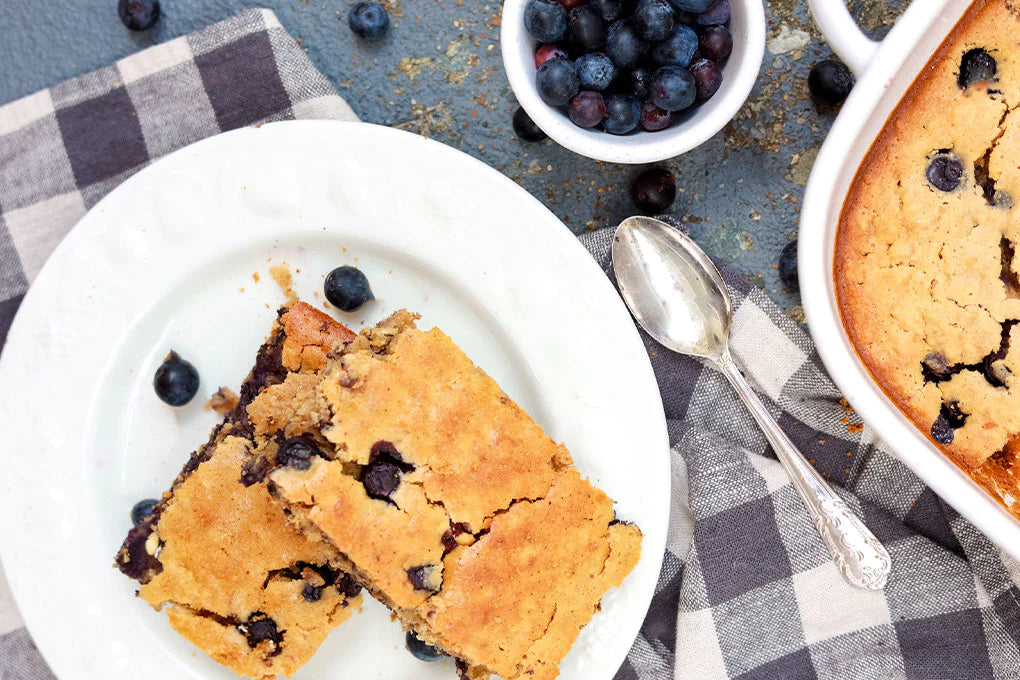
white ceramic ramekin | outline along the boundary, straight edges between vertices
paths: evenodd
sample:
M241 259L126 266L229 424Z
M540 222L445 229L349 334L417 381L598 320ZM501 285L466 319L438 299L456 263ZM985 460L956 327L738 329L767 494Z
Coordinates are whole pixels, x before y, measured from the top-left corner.
M836 301L833 270L835 236L842 205L858 167L886 120L932 55L968 7L972 0L920 0L913 2L882 43L871 42L855 24L841 0L809 0L817 24L837 54L854 70L859 79L819 153L804 198L799 233L798 262L801 293L808 324L826 368L847 399L886 444L928 485L1004 550L1020 560L1020 522L961 470L918 430L881 390L858 357L846 334Z
M766 27L762 0L731 0L732 17L730 27L734 40L733 51L723 70L723 83L716 95L696 110L685 120L659 132L640 132L619 136L575 126L562 111L546 104L539 96L536 90L534 56L538 44L525 28L523 16L527 0L504 0L501 24L501 41L503 62L511 86L520 103L537 125L559 144L574 152L597 160L633 164L654 162L677 156L698 146L724 127L736 114L748 96L758 76L764 53Z

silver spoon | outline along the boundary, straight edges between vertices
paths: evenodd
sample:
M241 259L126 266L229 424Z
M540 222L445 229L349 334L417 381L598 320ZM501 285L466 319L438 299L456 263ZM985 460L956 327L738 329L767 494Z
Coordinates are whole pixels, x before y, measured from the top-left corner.
M704 358L713 363L730 382L761 428L805 505L841 574L854 586L877 590L885 586L892 565L888 552L864 524L839 498L773 419L732 358L728 345L732 316L732 305L721 275L708 257L690 238L661 221L645 217L631 217L619 224L612 246L612 262L622 296L637 321L656 341L675 352Z

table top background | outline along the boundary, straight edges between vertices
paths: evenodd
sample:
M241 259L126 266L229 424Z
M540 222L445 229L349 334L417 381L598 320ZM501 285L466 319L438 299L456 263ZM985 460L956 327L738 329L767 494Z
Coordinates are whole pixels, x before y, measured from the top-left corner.
M140 49L194 31L250 6L270 7L316 65L336 86L362 120L421 133L467 152L503 172L542 201L575 233L616 224L634 212L627 189L639 167L600 163L574 154L549 141L530 145L514 136L510 120L517 105L502 68L499 44L500 2L481 0L384 0L393 21L389 36L378 44L356 40L345 23L349 0L162 0L163 17L154 29L137 35L125 29L116 15L117 0L80 0L55 6L30 0L0 0L0 105L79 74L97 69ZM768 0L768 43L760 77L749 99L733 122L701 147L665 163L676 175L680 192L671 212L690 226L691 234L716 260L740 272L769 293L796 321L803 321L798 296L783 289L775 265L782 247L796 236L800 201L810 168L836 112L818 109L809 99L806 80L811 65L831 54L812 23L805 0ZM882 37L908 0L849 0L850 9L873 37Z

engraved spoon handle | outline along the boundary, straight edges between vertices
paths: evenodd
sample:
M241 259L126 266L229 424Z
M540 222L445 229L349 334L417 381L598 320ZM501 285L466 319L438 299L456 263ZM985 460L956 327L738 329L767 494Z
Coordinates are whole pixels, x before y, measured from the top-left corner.
M812 518L821 537L843 577L854 586L876 590L884 588L891 568L891 560L885 548L864 524L834 492L788 437L771 415L753 390L727 350L717 363L755 419L777 455Z

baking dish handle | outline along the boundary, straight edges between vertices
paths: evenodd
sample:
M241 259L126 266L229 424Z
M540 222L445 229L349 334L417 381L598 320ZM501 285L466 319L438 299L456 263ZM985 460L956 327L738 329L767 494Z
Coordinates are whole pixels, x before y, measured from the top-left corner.
M819 29L836 54L846 63L856 76L860 77L868 66L880 43L869 38L863 33L849 12L843 0L808 0L810 10Z

